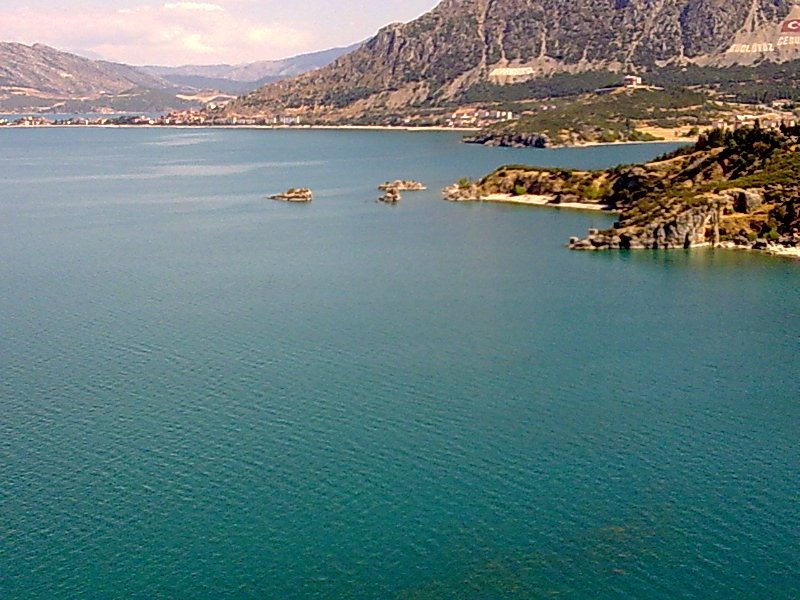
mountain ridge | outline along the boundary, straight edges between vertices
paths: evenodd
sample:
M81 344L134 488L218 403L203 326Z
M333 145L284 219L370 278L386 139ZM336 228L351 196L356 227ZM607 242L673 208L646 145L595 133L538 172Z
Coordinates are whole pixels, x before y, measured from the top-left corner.
M202 107L202 97L211 97L198 91L211 90L232 94L246 93L270 81L275 81L323 66L361 44L291 57L276 61L261 61L236 65L187 66L179 68L163 67L139 67L103 60L92 59L39 43L28 45L16 42L0 42L0 111L15 112L102 112L120 110L153 112ZM216 73L243 80L209 77Z
M529 78L555 73L599 70L626 71L651 71L667 65L713 65L754 64L764 60L784 61L800 58L800 45L794 42L782 44L781 25L791 16L800 20L800 7L792 0L752 0L734 4L720 0L611 0L601 3L590 0L443 0L437 7L410 23L388 25L360 48L320 70L290 80L265 86L229 105L228 113L247 115L293 108L319 113L346 110L353 114L379 109L393 110L411 105L434 105L457 100L466 90L497 75L513 77L515 72Z
M363 42L344 47L338 47L315 52L306 53L281 59L256 61L247 63L200 65L183 65L175 67L151 66L140 67L145 71L161 77L181 76L206 77L213 79L224 79L240 82L257 82L269 77L283 78L300 75L311 70L326 66L338 58L359 48Z
M168 82L161 78L131 66L113 62L88 59L73 53L61 51L41 43L30 45L13 42L0 42L0 88L26 88L53 95L90 96L105 93L118 93L138 87L156 89L166 89L172 86Z

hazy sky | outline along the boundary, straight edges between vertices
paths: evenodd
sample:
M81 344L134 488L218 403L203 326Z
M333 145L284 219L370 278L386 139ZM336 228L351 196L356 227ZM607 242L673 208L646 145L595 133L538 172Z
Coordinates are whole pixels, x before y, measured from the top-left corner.
M30 44L39 42L96 58L104 58L136 65L151 64L169 65L249 62L257 60L281 58L305 52L352 44L370 36L385 24L413 19L438 4L437 0L161 0L3 0L0 10L0 41L14 41Z

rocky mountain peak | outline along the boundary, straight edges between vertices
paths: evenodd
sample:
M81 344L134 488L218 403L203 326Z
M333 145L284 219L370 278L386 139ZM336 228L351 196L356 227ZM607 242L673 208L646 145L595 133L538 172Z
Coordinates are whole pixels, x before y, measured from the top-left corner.
M394 108L412 103L432 103L454 98L476 82L538 77L560 72L578 72L595 70L646 71L669 65L682 64L716 65L749 64L764 60L781 61L800 58L800 44L788 40L781 26L790 17L800 18L800 7L789 0L443 0L436 8L410 23L387 25L365 45L326 68L285 83L267 86L231 105L230 111L241 114L252 114L289 107L311 107L317 110L347 108L357 112L376 107Z

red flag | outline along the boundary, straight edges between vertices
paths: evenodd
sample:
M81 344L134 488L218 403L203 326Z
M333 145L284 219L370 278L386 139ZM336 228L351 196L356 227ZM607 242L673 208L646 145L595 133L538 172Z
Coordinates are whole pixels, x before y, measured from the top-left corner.
M788 20L783 23L782 28L782 33L791 33L800 34L800 19L791 19L793 20Z

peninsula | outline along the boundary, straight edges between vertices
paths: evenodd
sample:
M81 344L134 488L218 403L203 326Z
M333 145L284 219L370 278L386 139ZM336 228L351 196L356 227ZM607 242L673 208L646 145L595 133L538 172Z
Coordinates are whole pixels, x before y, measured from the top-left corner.
M619 213L618 221L607 231L591 230L586 238L572 237L568 247L577 250L653 249L688 248L710 245L763 250L779 254L800 255L800 126L766 129L756 126L729 130L715 129L701 136L696 144L682 148L644 165L621 166L606 170L582 171L515 166L502 167L478 182L464 180L446 189L443 194L447 200L469 200L518 201L533 204L614 211Z

